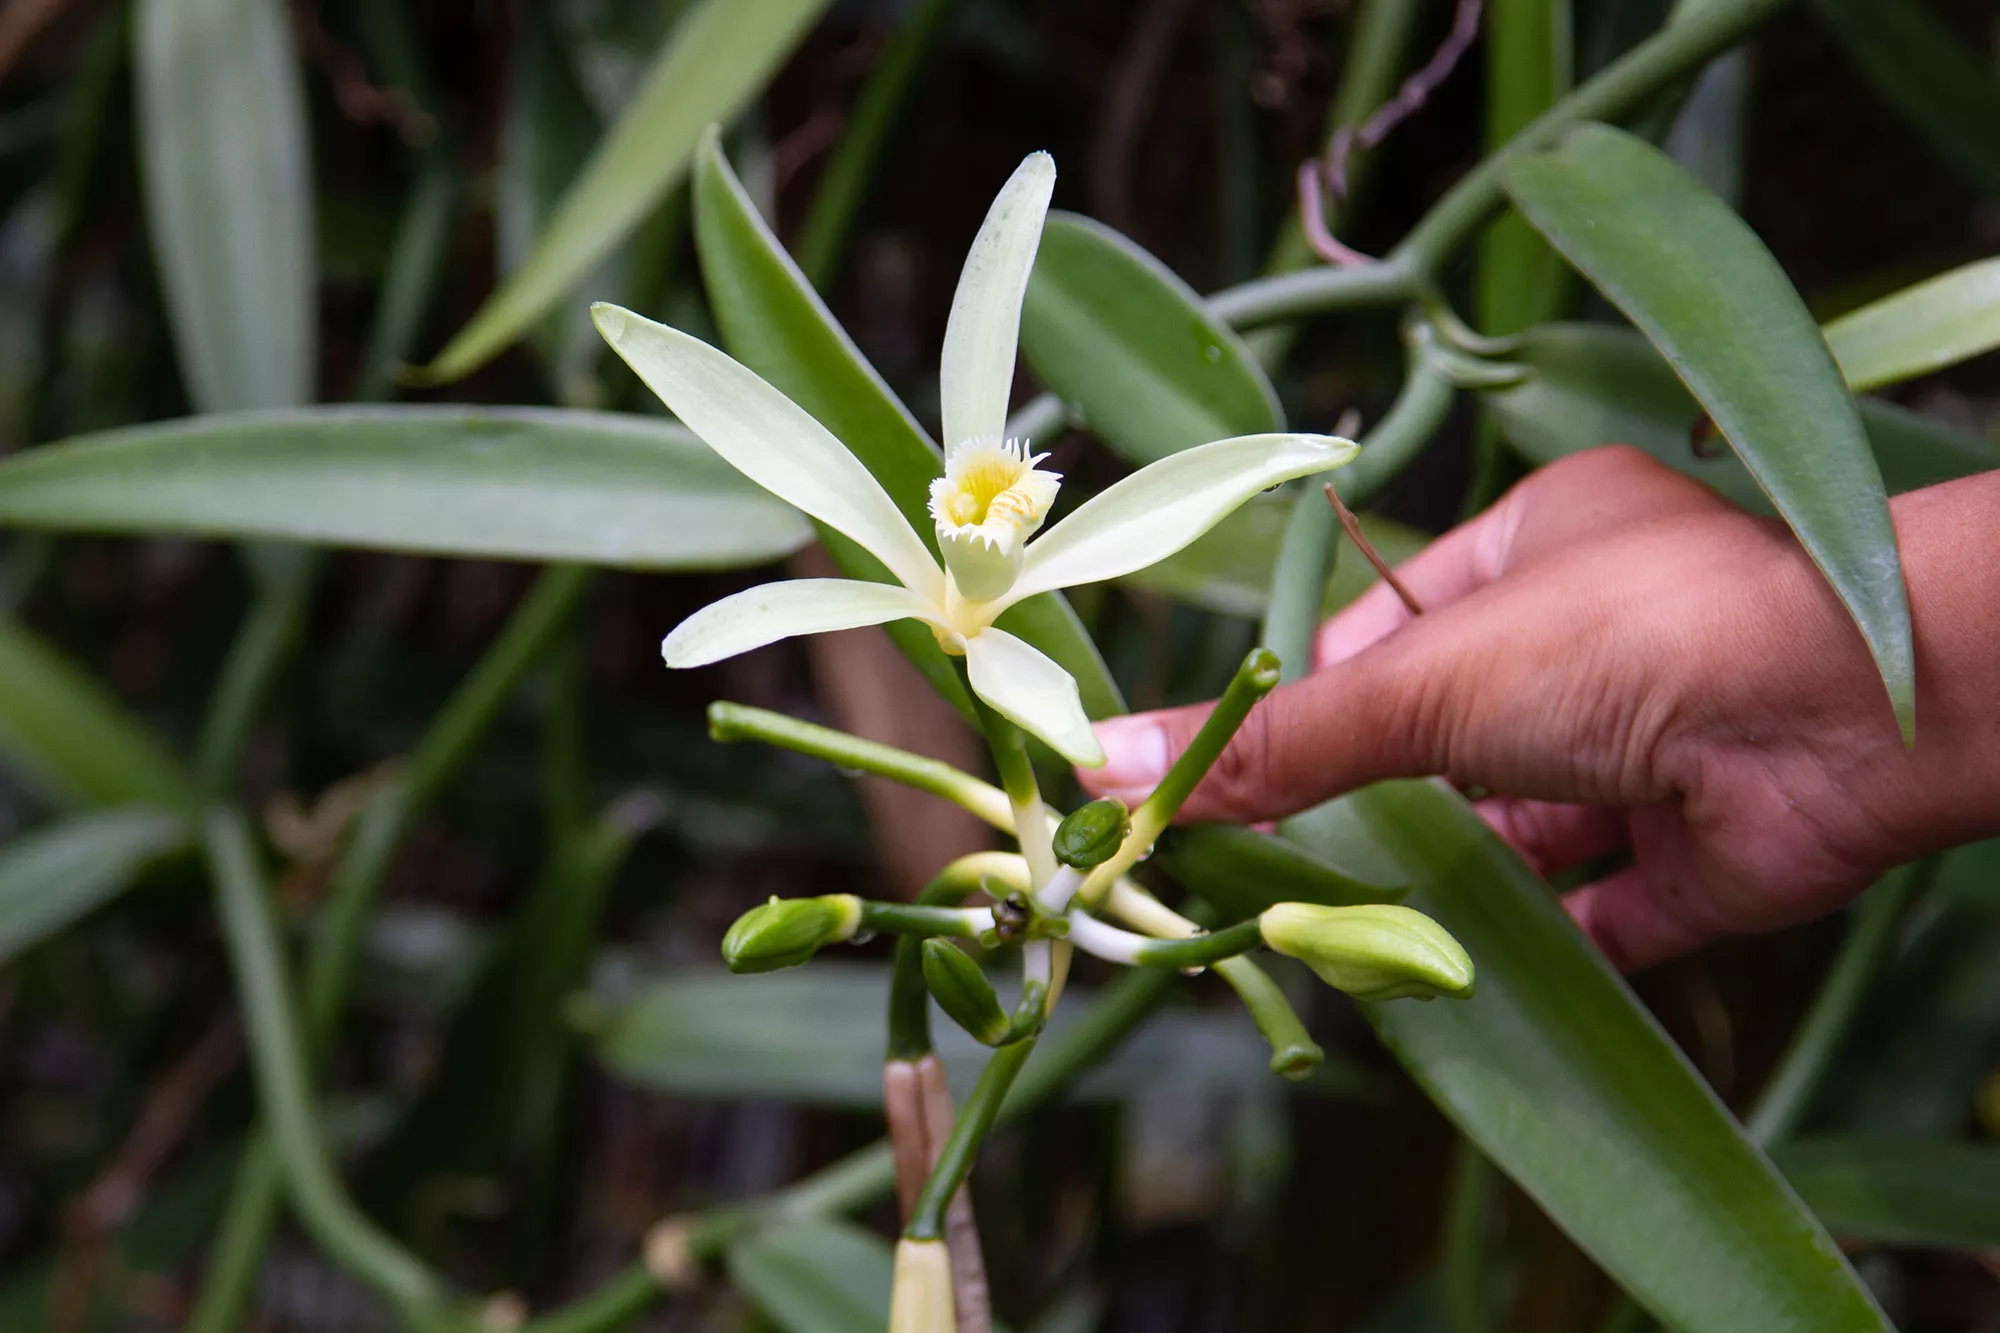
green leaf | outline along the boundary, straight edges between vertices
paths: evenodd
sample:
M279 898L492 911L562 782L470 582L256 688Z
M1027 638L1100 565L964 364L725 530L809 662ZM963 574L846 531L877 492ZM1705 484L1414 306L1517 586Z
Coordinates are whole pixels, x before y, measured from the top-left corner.
M592 1027L598 1056L615 1075L650 1089L682 1097L769 1098L862 1108L879 1108L882 1030L889 985L888 967L821 958L808 967L743 977L704 968L654 977ZM1087 1101L1119 1100L1174 1089L1237 1090L1269 1084L1268 1056L1243 1010L1175 1011L1155 1017L1072 1089L1071 1098ZM970 1089L989 1052L937 1011L932 1030L954 1086ZM1094 1000L1088 988L1071 988L1051 1019L1050 1032L1059 1033L1082 1019ZM1354 1068L1329 1060L1328 1087L1351 1092L1371 1086Z
M2000 346L2000 257L1968 264L1894 293L1828 323L1822 331L1850 387L1856 392L1933 372Z
M695 220L702 271L716 319L731 354L811 413L865 464L926 542L935 549L934 524L928 513L928 484L943 472L943 455L849 338L765 224L722 154L718 135L704 143L695 172ZM1123 711L1123 703L1091 641L1060 594L1046 594L1016 605L997 622L1050 654L1078 680L1086 710L1095 718ZM970 709L956 674L925 627L904 621L886 627L896 643L945 697ZM852 577L893 581L881 564L849 540L822 527L820 537L843 570Z
M1200 538L1172 556L1123 579L1122 583L1220 614L1255 620L1264 616L1277 557L1291 506L1290 498L1260 498L1238 508ZM1321 615L1328 615L1356 598L1380 580L1370 564L1349 548L1336 560L1322 600ZM1358 516L1364 533L1392 565L1417 554L1431 539L1429 533L1370 512Z
M1858 415L1819 330L1777 263L1748 226L1687 172L1639 137L1606 126L1586 124L1549 152L1520 155L1505 168L1505 188L1530 221L1661 350L1792 529L1855 620L1878 666L1907 742L1914 736L1914 653L1906 591L1882 480Z
M682 176L707 126L732 119L757 93L824 8L828 0L700 0L681 19L650 68L644 82L567 193L533 251L424 371L426 379L442 383L469 373L520 336L524 329L559 301L613 249Z
M720 568L766 563L797 549L810 537L805 520L731 469L683 428L657 418L566 410L403 406L330 408L185 419L77 438L0 461L0 524L32 528L284 539L437 554L575 562L645 569Z
M178 808L190 799L190 785L173 759L90 677L16 622L0 617L0 759L50 799L73 806L152 805Z
M1048 215L1023 306L1020 331L1022 352L1045 385L1082 412L1090 430L1126 461L1141 466L1193 446L1228 437L1284 430L1284 418L1276 395L1253 354L1232 329L1209 314L1196 292L1153 256L1116 231L1084 217L1058 211Z
M800 1218L757 1229L727 1249L726 1258L730 1279L782 1333L878 1333L887 1326L893 1276L893 1248L882 1238L851 1223L833 1219Z
M1213 905L1229 920L1247 919L1277 901L1312 903L1332 906L1400 902L1410 892L1408 883L1395 875L1383 883L1341 866L1294 841L1226 824L1195 824L1171 827L1161 838L1149 860L1187 890Z
M1468 1000L1396 1001L1362 1007L1386 1043L1445 1113L1611 1276L1666 1325L1694 1333L1773 1329L1887 1329L1886 1323L1833 1244L1624 983L1576 928L1547 884L1522 864L1459 796L1437 782L1399 782L1374 786L1347 798L1359 822L1416 883L1410 904L1436 918L1466 947L1478 969L1478 993ZM1314 846L1346 864L1362 861L1352 846Z
M66 928L128 887L150 861L189 844L191 831L185 818L168 811L150 807L125 806L75 816L25 834L0 848L0 964Z
M1778 1146L1771 1155L1800 1195L1834 1234L1848 1239L1895 1245L1982 1248L2000 1245L2000 1148L1945 1141L1835 1136L1800 1140Z
M2000 84L1989 64L1985 64L1916 0L1819 0L1817 11L1882 97L1927 139L1939 155L1990 196L2000 197L2000 140L1992 131L2000 121Z
M1571 0L1494 0L1485 22L1487 82L1486 143L1489 152L1505 144L1570 90L1574 82ZM1567 301L1571 280L1562 261L1519 215L1510 211L1495 219L1481 240L1475 308L1480 327L1489 334L1507 334L1557 316Z
M1523 384L1483 396L1511 445L1538 464L1614 441L1631 444L1754 511L1770 512L1770 503L1732 451L1710 446L1698 452L1690 432L1702 419L1702 409L1651 345L1630 330L1602 324L1549 324L1526 332L1509 358L1533 368L1535 374ZM2000 448L1890 404L1863 398L1858 406L1887 489L1894 494L2000 466Z
M314 399L316 323L312 181L305 106L293 39L282 0L141 0L137 7L134 54L145 209L176 348L190 399L209 412L296 406Z

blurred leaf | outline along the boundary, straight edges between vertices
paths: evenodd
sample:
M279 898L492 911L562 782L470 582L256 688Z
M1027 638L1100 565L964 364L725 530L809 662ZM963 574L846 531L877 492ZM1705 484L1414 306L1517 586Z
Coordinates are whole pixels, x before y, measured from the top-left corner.
M811 413L867 466L928 545L935 549L934 523L928 512L928 484L944 470L938 448L848 337L766 226L711 135L701 149L695 175L695 217L701 267L718 324L731 354ZM1094 647L1060 593L1027 599L997 622L1054 657L1078 680L1086 710L1095 718L1123 711L1123 704ZM969 710L962 685L927 628L899 621L884 628L944 697ZM841 568L852 577L893 582L886 569L858 545L822 526L820 537Z
M1614 1279L1667 1325L1694 1333L1783 1328L1887 1329L1887 1325L1832 1243L1625 984L1576 928L1547 884L1520 862L1460 797L1438 782L1398 782L1369 787L1349 798L1359 819L1417 884L1409 904L1435 917L1467 948L1478 970L1477 995L1464 1001L1394 1001L1362 1007L1382 1038L1445 1113ZM1361 861L1343 844L1313 849L1343 862Z
M2000 346L2000 257L1962 266L1882 298L1825 325L1823 333L1851 389L1859 391L1933 372Z
M316 281L311 166L305 106L293 39L282 0L138 0L134 55L146 213L175 343L190 398L200 410L214 412L301 405L315 398Z
M1214 613L1255 620L1264 615L1278 551L1290 511L1290 498L1259 499L1243 505L1182 551L1119 581ZM1385 558L1394 565L1416 554L1432 538L1417 528L1371 513L1359 515L1362 531ZM1337 558L1322 603L1322 615L1346 605L1380 580L1370 564L1350 549Z
M128 887L150 861L189 844L191 831L184 817L157 808L126 806L74 816L21 835L0 848L0 965L67 927Z
M1611 442L1631 444L1754 511L1770 512L1769 502L1733 452L1713 447L1697 453L1690 430L1703 419L1699 406L1650 343L1628 329L1596 324L1549 324L1527 332L1509 358L1532 367L1536 374L1521 385L1484 396L1511 445L1538 464ZM1894 494L2000 466L2000 448L1890 404L1863 398L1859 410L1887 489Z
M0 757L49 798L68 805L101 806L136 804L178 807L190 799L190 785L176 763L98 683L34 635L11 620L0 618Z
M397 406L332 408L185 419L94 435L36 449L0 462L0 526L199 536L265 537L426 553L575 562L635 568L720 568L767 563L800 547L810 536L803 518L740 476L684 429L657 418L548 409Z
M1284 418L1275 393L1252 353L1230 327L1208 314L1199 296L1160 261L1114 230L1086 218L1058 211L1047 218L1023 307L1020 331L1022 352L1045 385L1082 412L1091 431L1135 467L1216 439L1284 430Z
M893 1274L892 1245L874 1233L837 1219L800 1218L757 1229L730 1246L725 1256L731 1281L783 1333L878 1333L887 1326Z
M729 121L753 98L826 5L827 0L701 0L675 26L640 87L567 194L530 254L425 370L426 377L442 383L466 375L520 336L526 327L564 297L628 233L683 175L703 132L711 123Z
M1400 875L1387 882L1374 882L1293 841L1226 824L1192 824L1172 827L1161 838L1149 860L1186 889L1218 909L1228 921L1246 919L1276 901L1303 902L1337 906L1374 902L1398 902L1408 895L1410 885Z
M1945 1141L1857 1137L1808 1138L1779 1145L1771 1155L1797 1191L1830 1231L1844 1239L1908 1246L1985 1248L2000 1245L2000 1148Z
M615 1005L593 1035L599 1057L617 1077L679 1097L770 1098L869 1108L879 1107L882 1028L888 993L887 966L820 959L807 967L744 978L709 969L666 974L646 981L629 1000ZM1117 1100L1172 1090L1233 1090L1269 1082L1268 1055L1241 1009L1174 1011L1155 1017L1072 1089L1071 1098L1087 1101ZM954 1085L969 1089L990 1054L938 1012L932 1028ZM1050 1032L1059 1033L1078 1021L1094 1000L1088 988L1071 987L1050 1021ZM1373 1090L1370 1078L1332 1059L1321 1069L1329 1090L1353 1093Z
M1883 98L1926 138L1941 156L1989 196L2000 197L2000 139L1992 130L2000 121L2000 83L1989 63L1984 63L1916 0L1818 0L1818 12Z
M1818 329L1780 267L1747 225L1684 170L1640 138L1607 126L1587 125L1570 134L1555 151L1520 155L1506 166L1505 187L1529 220L1660 348L1772 501L1854 618L1878 666L1907 741L1915 734L1914 654L1906 591L1883 484L1854 405Z

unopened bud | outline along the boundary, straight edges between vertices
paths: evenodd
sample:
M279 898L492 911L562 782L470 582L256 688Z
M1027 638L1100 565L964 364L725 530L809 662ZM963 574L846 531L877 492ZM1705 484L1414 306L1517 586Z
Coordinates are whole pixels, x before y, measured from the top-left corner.
M957 1333L950 1251L943 1240L914 1240L906 1238L897 1241L888 1333Z
M999 1046L1011 1036L1011 1021L999 1003L996 991L978 963L959 948L944 939L932 937L921 942L922 968L926 984L944 1012L984 1046Z
M726 934L721 948L726 965L735 973L766 972L807 962L821 947L853 938L861 919L861 901L853 895L838 894L804 899L780 899L776 897L740 917Z
M1395 905L1328 906L1300 903L1279 903L1260 914L1259 927L1265 941L1274 951L1302 960L1328 984L1363 1000L1375 1001L1409 997L1428 1000L1440 995L1467 998L1474 992L1474 966L1462 946L1438 923L1418 911Z
M1131 824L1127 807L1115 798L1103 798L1086 804L1063 819L1053 835L1053 852L1059 862L1074 869L1087 871L1108 860L1116 853L1130 831Z

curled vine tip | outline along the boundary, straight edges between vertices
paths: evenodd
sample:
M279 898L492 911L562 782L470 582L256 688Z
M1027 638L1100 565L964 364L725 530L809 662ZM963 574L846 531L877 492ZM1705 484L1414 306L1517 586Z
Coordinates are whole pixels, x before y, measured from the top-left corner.
M889 1333L957 1333L950 1251L943 1240L902 1238L895 1251Z
M979 964L963 950L945 940L932 937L921 942L922 969L926 985L945 1013L982 1044L994 1048L1013 1038L1011 1017L1002 1009L995 989Z
M1127 806L1115 798L1102 798L1086 804L1062 820L1052 838L1054 856L1058 862L1073 869L1087 871L1110 859L1119 849L1130 831L1131 823Z
M1474 992L1474 966L1462 946L1438 923L1418 911L1397 905L1326 906L1302 903L1279 903L1257 918L1265 943L1276 952L1302 960L1330 985L1363 1000L1469 998Z
M723 958L730 971L741 974L765 972L806 963L820 948L852 939L861 922L862 904L854 895L840 894L811 898L783 900L776 897L740 917L726 934L722 944Z
M1269 1065L1271 1072L1291 1082L1301 1082L1310 1077L1325 1059L1324 1049L1310 1039L1302 1039L1273 1049Z

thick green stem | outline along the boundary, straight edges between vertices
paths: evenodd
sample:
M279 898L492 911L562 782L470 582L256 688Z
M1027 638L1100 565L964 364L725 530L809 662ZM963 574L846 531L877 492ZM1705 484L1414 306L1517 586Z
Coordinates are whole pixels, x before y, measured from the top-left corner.
M810 283L822 291L834 276L860 206L888 138L951 11L953 0L921 0L897 31L854 108L846 130L821 179L795 246L797 262Z
M1281 989L1262 968L1246 957L1238 956L1217 963L1212 970L1235 990L1272 1050L1271 1071L1293 1082L1306 1077L1324 1060L1324 1050L1312 1039Z
M892 932L922 938L940 936L971 938L978 934L974 922L986 915L983 911L973 912L964 909L874 900L862 900L860 925L863 930Z
M271 906L246 822L239 812L218 806L204 817L204 845L215 889L263 1111L288 1192L304 1226L334 1260L372 1285L408 1319L423 1319L446 1298L444 1285L421 1263L359 1212L340 1184L316 1118L305 1045Z
M1036 1038L1029 1037L998 1049L992 1056L963 1107L916 1204L915 1210L903 1234L909 1239L943 1240L946 1208L971 1171L979 1148L998 1116L1011 1086L1034 1049Z
M1153 790L1132 815L1127 845L1135 845L1141 854L1149 849L1229 744L1251 711L1280 681L1281 660L1265 648L1255 648L1246 657L1200 728Z
M1210 967L1245 954L1263 945L1258 921L1253 918L1216 932L1171 940L1147 939L1136 947L1135 960L1139 965L1177 969Z
M1805 1115L1878 972L1891 955L1910 904L1928 887L1936 872L1936 857L1899 871L1875 888L1863 901L1859 919L1853 926L1775 1073L1765 1087L1744 1127L1754 1142L1766 1149L1791 1137Z
M894 952L888 1008L887 1060L916 1061L932 1051L928 988L922 973L921 938L906 934L897 940ZM977 856L956 860L937 875L918 893L917 904L929 907L957 907L968 895L979 890L985 877L979 870Z

